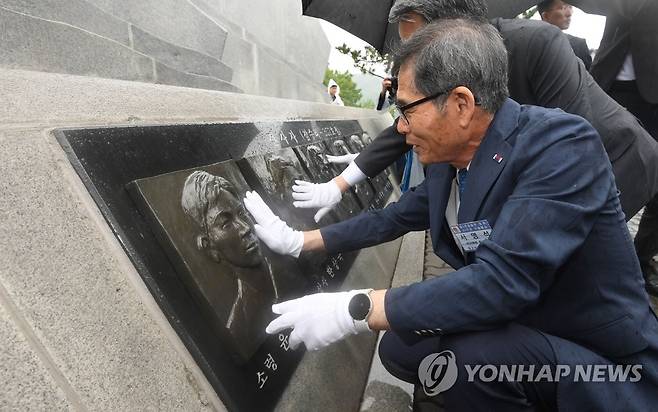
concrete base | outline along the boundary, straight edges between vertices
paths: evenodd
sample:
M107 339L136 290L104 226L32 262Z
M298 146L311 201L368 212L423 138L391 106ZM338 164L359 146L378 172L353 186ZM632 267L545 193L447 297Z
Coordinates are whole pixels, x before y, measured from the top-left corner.
M392 122L390 116L366 110L195 89L27 71L0 70L0 92L4 103L0 107L0 235L0 344L0 381L5 383L0 395L0 409L76 410L224 410L223 405L165 318L103 218L50 131L57 127L96 125L183 123L299 119L332 119L359 118L363 128L372 136Z

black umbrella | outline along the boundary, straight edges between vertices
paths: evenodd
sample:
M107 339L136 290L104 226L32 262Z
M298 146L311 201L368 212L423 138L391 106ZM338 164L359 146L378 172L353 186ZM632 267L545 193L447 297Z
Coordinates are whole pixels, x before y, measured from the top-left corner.
M398 35L397 24L388 24L388 14L395 0L302 0L303 14L309 16L320 18L336 25L362 39L374 47L381 53L389 52L399 40ZM487 0L490 18L499 17L512 18L536 4L539 0Z

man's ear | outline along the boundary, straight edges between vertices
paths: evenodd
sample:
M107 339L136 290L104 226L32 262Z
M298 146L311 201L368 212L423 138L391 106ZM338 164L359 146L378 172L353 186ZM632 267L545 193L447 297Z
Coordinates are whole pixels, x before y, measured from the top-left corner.
M201 251L205 251L208 248L209 244L209 240L207 236L201 234L196 236L196 245L197 249Z
M472 120L475 114L476 104L475 97L471 90L464 86L459 86L453 90L452 95L457 105L459 120L459 125L466 128Z
M209 248L209 240L207 236L201 234L196 236L195 241L196 239L196 246L200 251L208 253L211 259L219 263L223 260L216 250Z

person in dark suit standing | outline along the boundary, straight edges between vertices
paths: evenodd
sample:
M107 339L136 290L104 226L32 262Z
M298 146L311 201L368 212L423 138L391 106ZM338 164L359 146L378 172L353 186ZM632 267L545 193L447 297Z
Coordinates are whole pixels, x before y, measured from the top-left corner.
M272 306L278 317L268 325L268 334L291 328L290 347L304 343L308 350L319 349L349 335L370 330L386 330L378 353L388 371L400 379L422 386L427 394L443 393L446 410L595 410L647 410L658 403L658 324L641 281L641 273L621 208L610 163L595 129L582 118L559 110L520 105L507 97L506 50L496 29L485 22L454 19L429 25L416 33L394 61L399 74L398 102L401 115L397 127L427 167L427 180L385 209L361 214L347 221L306 233L296 232L277 219L259 197L247 198L244 204L259 224L258 234L270 248L294 255L291 239L303 240L302 250L325 249L333 253L386 242L413 230L430 229L434 251L458 271L400 288L313 294ZM578 366L602 371L597 378L573 376ZM499 380L501 367L512 368L533 371ZM560 379L538 379L540 369L553 378L558 370L566 371ZM626 378L615 379L616 371L627 370ZM478 366L489 372L476 374Z
M574 0L574 3L588 12L606 15L606 24L602 40L591 70L592 76L606 92L638 118L654 139L658 139L658 52L658 1L652 0ZM650 293L658 297L658 271L652 258L658 253L658 197L655 197L646 205L635 240L635 245Z
M542 20L550 24L554 25L562 30L567 30L571 24L572 6L560 0L544 0L536 6ZM592 59L589 48L585 39L565 33L574 52L583 62L587 70L591 69Z

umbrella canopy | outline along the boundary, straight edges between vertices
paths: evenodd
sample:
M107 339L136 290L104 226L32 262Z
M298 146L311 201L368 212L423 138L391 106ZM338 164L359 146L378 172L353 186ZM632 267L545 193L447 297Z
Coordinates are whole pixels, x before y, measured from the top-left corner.
M388 24L388 14L395 0L302 0L303 15L320 18L338 26L367 42L383 54L389 52L399 40L397 28L397 24ZM487 0L490 18L499 17L512 18L536 4L539 0Z

